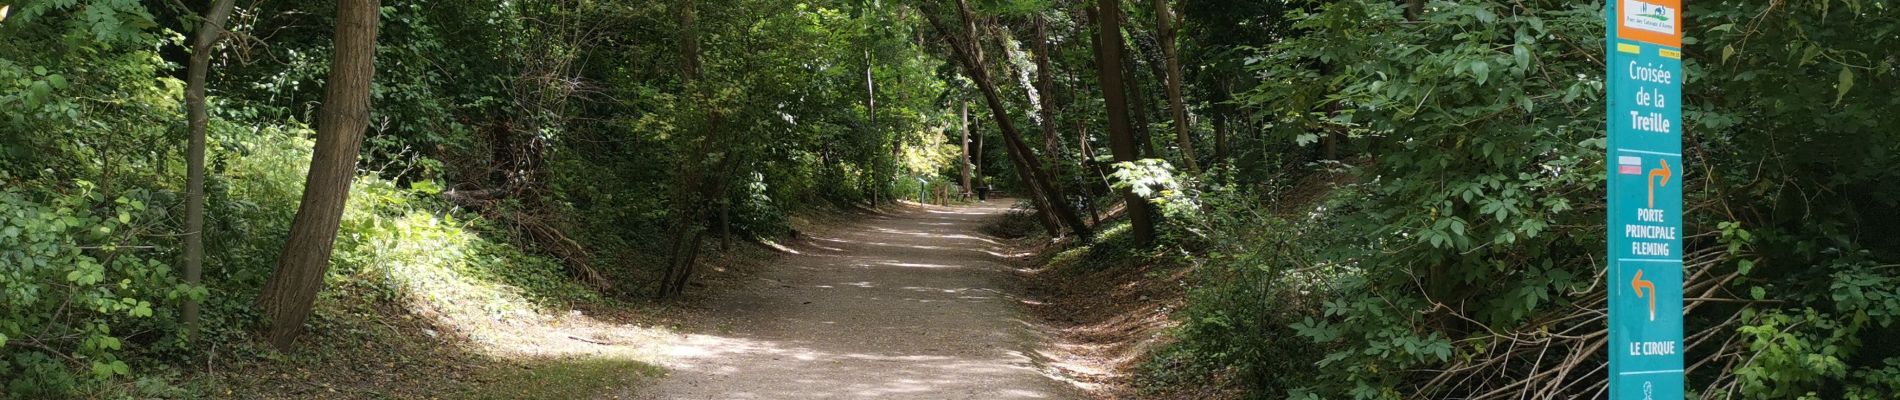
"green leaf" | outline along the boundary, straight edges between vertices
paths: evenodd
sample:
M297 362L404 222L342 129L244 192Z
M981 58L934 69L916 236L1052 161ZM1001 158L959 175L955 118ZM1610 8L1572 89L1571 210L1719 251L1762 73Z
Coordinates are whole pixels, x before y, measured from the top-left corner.
M1476 79L1478 85L1483 86L1488 79L1489 66L1488 63L1481 61L1477 61L1472 63L1470 68L1471 72Z
M1844 97L1851 89L1855 83L1855 76L1850 67L1843 67L1839 76L1839 81L1837 85L1837 98L1834 105L1839 106Z
M42 66L34 66L33 71L35 75L45 75L48 73L47 69Z
M1497 15L1488 9L1480 8L1476 10L1475 15L1479 22L1486 24L1491 24L1495 23L1497 19Z
M1755 286L1750 289L1751 297L1756 300L1764 300L1766 293L1764 288L1760 286Z
M69 86L66 78L58 74L48 75L46 80L49 82L53 89L58 89L62 90L67 88Z
M1750 260L1742 260L1738 262L1738 273L1742 275L1747 275L1752 269L1755 265L1754 261Z
M1736 52L1732 45L1725 45L1722 51L1721 59L1721 63L1726 64L1730 58L1734 56Z
M51 87L45 82L33 82L30 87L31 93L33 98L40 100L43 104L45 100L50 98Z
M111 376L113 373L113 368L110 364L98 361L93 361L91 365L91 371L93 375L103 378Z

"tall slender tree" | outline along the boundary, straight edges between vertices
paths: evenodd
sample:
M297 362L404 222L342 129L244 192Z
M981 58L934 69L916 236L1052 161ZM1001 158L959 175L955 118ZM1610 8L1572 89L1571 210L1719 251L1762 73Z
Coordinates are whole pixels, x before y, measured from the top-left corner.
M668 261L655 294L660 299L672 298L682 293L692 274L704 235L702 202L705 189L705 159L716 147L714 138L717 134L718 115L710 111L711 107L699 104L707 110L704 135L684 146L685 152L681 157L675 189L673 214L669 229L670 249ZM695 0L681 0L677 13L680 38L680 77L687 91L696 91L701 71L700 48L697 13ZM688 98L699 98L697 93L689 93Z
M371 82L374 72L374 57L379 19L379 0L338 0L333 59L322 106L317 122L317 140L303 195L288 238L273 275L266 283L258 300L270 322L267 340L280 349L290 348L309 315L327 270L358 159L358 154L369 116Z
M1182 92L1182 73L1176 47L1176 34L1174 17L1169 5L1169 0L1155 0L1156 25L1157 39L1166 64L1165 83L1175 133L1183 165L1191 172L1199 172L1187 114Z
M1130 125L1127 102L1124 96L1122 77L1123 47L1123 37L1121 33L1119 0L1097 0L1097 19L1099 26L1098 80L1100 80L1109 120L1111 151L1117 162L1132 162L1138 158L1136 141ZM1133 234L1138 243L1149 244L1154 241L1154 221L1144 199L1125 187L1121 192L1127 208Z
M973 193L975 189L972 185L971 168L971 142L968 104L966 100L958 99L961 137L960 144L961 149L960 176L960 182L965 194Z
M1119 42L1124 50L1121 55L1124 98L1130 110L1127 115L1131 118L1131 132L1138 146L1137 158L1162 158L1155 145L1152 138L1150 115L1152 108L1148 97L1143 90L1143 83L1138 68L1140 64L1133 51L1133 41L1131 37L1128 41Z
M1050 49L1047 18L1038 11L1033 20L1034 41L1032 45L1036 67L1036 89L1039 94L1041 102L1038 112L1041 131L1044 141L1044 154L1053 157L1059 152L1059 136L1057 132L1057 122L1054 118L1055 94L1049 53Z
M203 249L204 191L206 175L205 154L208 113L206 101L206 81L213 47L225 37L224 26L234 9L234 0L217 0L211 5L195 35L188 64L186 99L188 122L187 179L184 274L187 285L198 286L201 282L204 257ZM190 336L195 336L198 329L200 308L197 300L187 297L182 308L182 318Z

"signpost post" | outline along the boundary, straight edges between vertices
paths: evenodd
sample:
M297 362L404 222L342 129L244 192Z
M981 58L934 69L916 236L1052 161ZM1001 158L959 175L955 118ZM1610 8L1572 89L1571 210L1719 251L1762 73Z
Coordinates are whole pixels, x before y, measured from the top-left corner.
M1607 13L1608 186L1609 394L1615 400L1676 400L1684 398L1682 243L1681 236L1682 187L1680 91L1683 78L1681 66L1682 0L1609 0Z

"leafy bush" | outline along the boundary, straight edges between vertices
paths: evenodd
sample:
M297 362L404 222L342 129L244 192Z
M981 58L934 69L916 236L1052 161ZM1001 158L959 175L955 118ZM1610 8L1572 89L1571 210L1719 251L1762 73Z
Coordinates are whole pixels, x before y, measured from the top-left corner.
M152 340L176 329L169 307L160 306L185 297L202 297L202 292L182 285L170 266L160 260L165 254L148 246L134 245L140 237L153 235L163 212L148 206L149 196L136 189L108 201L91 182L77 181L67 193L28 193L9 185L0 191L0 301L0 347L9 350L0 354L0 376L8 376L6 392L19 397L64 397L85 385L129 373L127 347L165 346ZM67 373L74 366L90 372L81 376Z

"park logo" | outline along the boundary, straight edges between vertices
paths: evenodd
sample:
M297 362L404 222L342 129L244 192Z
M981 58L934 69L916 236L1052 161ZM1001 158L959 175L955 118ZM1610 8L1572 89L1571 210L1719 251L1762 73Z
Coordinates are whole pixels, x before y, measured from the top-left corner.
M1623 26L1673 36L1677 31L1677 9L1660 4L1655 4L1639 0L1623 0L1622 17Z

